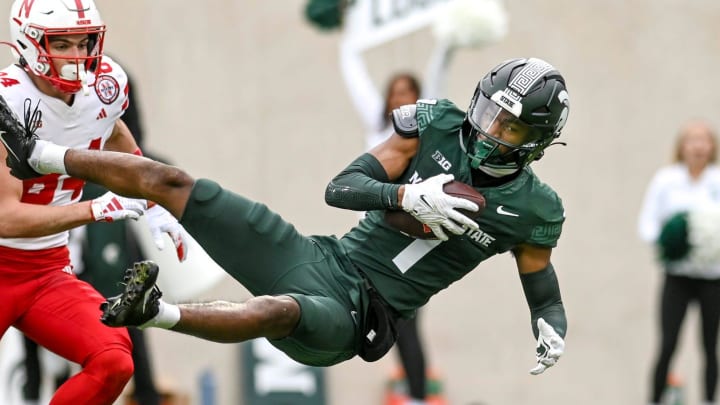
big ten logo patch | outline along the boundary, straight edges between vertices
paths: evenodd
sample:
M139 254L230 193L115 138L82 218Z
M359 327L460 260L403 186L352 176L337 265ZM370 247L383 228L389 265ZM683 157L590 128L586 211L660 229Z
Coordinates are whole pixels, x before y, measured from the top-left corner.
M432 158L444 169L442 170L449 171L452 166L452 165L439 150L437 150L433 153Z

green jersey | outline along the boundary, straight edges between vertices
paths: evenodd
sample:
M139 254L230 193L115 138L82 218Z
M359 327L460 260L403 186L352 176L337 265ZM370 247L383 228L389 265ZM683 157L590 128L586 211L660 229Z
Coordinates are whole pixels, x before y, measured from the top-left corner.
M486 199L486 208L477 220L479 231L469 230L463 235L451 235L448 241L414 239L385 224L382 211L372 211L354 228L341 238L341 242L353 263L367 275L389 304L406 316L412 315L413 311L427 302L429 298L473 270L481 262L494 255L505 252L520 244L554 247L560 235L564 216L561 200L551 188L540 181L527 165L515 179L498 187L475 187ZM417 118L419 137L419 150L402 176L395 181L399 184L416 183L441 173L452 173L456 180L472 185L472 174L469 159L461 147L460 130L465 114L448 100L420 100L417 104Z

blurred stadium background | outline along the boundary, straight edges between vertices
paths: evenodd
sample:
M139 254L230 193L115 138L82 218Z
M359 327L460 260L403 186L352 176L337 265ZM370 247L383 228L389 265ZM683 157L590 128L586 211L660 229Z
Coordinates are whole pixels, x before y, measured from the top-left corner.
M676 128L688 118L703 117L720 126L720 24L720 2L708 0L653 0L586 2L565 0L505 1L510 29L503 41L483 48L460 50L450 66L447 96L465 109L478 80L491 67L505 58L536 55L553 63L567 78L572 108L562 139L568 147L553 147L534 169L563 196L568 219L554 257L569 318L566 352L559 365L538 378L527 374L534 362L534 341L530 332L528 311L510 255L490 259L464 280L431 300L421 323L431 365L441 373L448 402L453 405L606 404L643 404L647 398L651 354L655 347L655 305L659 278L650 248L637 240L635 226L642 194L654 170L669 161ZM116 57L135 78L144 115L147 146L197 177L211 177L230 189L266 203L307 234L341 234L356 222L358 216L326 206L322 198L327 181L363 150L363 128L345 90L338 66L339 31L323 32L310 25L302 14L306 1L215 0L203 2L160 0L96 0L108 27L106 52ZM239 345L220 345L160 330L151 330L149 336L157 376L163 384L187 396L190 404L200 404L198 377L206 369L216 376L218 405L244 404ZM325 371L327 404L337 405L382 404L384 385L397 360L393 353L372 365L357 358ZM413 66L422 75L434 39L429 29L424 29L370 50L365 55L373 77L382 84L391 72ZM700 385L696 312L689 315L674 368L687 384L688 399L697 404ZM230 278L196 299L245 300L249 294ZM10 0L1 0L0 10L9 10ZM1 61L11 63L8 51Z

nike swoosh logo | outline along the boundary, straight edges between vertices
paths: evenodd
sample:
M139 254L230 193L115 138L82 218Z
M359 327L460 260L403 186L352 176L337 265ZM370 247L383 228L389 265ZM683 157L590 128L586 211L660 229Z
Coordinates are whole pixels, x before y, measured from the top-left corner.
M422 194L421 196L420 194L420 199L427 207L432 209L432 205L426 200L426 195Z
M501 205L497 207L496 212L499 214L508 216L519 217L519 214L514 213L504 210L503 205Z

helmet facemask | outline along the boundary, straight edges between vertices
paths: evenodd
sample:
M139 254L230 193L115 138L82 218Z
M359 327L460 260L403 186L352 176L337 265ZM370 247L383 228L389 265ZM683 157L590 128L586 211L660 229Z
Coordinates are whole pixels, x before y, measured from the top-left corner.
M495 102L481 94L476 98L468 111L466 119L467 139L468 144L466 150L471 160L471 167L478 169L494 177L500 177L514 173L525 165L537 155L538 149L546 147L547 143L540 142L542 135L541 131L526 123L512 113Z
M20 63L26 68L49 82L56 88L65 93L75 93L84 88L87 89L95 83L88 83L88 74L94 72L101 62L105 27L89 27L85 29L45 29L38 27L29 26L26 30L41 32L39 39L31 42L38 50L35 64L31 65L21 56ZM66 55L57 54L52 52L51 44L60 36L87 35L86 54ZM62 63L59 69L55 65L60 61L66 61L71 63Z

